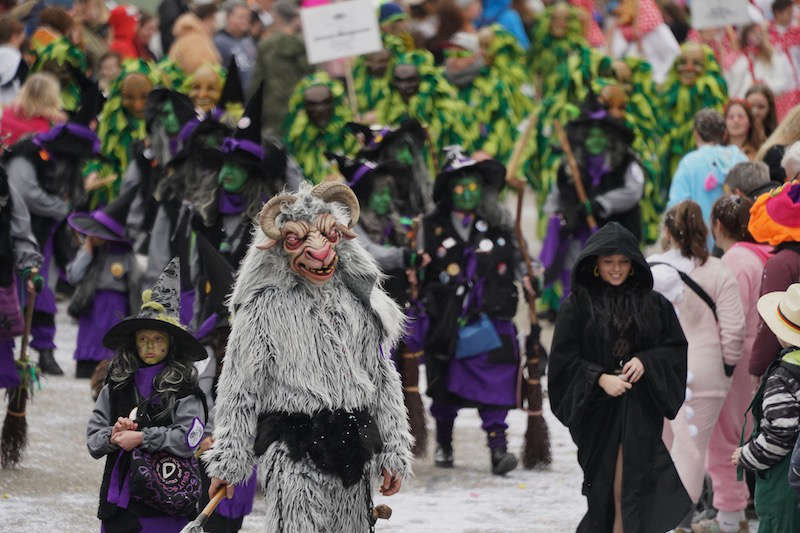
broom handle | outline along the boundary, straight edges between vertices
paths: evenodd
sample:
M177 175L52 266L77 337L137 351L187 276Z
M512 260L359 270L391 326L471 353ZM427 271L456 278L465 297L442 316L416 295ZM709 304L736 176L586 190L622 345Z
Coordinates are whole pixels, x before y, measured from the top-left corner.
M28 359L27 352L32 326L32 322L35 300L35 289L32 285L32 278L38 273L38 269L35 268L31 270L29 279L25 281L26 291L28 295L28 304L25 311L25 329L21 344L20 360L25 363Z
M207 520L214 511L218 505L224 497L226 493L226 486L222 486L215 494L212 498L204 508L198 517L200 520L200 525L204 525Z
M554 125L558 138L564 152L572 177L573 184L580 202L586 206L588 203L588 197L585 190L579 168L565 131L559 121L555 119ZM598 226L597 222L593 214L587 209L586 221L589 227L592 231L596 230Z

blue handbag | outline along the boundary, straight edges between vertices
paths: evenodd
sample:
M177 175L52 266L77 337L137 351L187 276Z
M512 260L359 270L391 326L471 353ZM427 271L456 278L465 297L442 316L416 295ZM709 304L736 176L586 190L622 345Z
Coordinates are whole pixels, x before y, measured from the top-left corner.
M485 313L481 313L476 321L470 324L460 327L458 334L458 339L455 352L455 358L460 359L472 357L482 353L496 349L502 346L502 342L492 322Z

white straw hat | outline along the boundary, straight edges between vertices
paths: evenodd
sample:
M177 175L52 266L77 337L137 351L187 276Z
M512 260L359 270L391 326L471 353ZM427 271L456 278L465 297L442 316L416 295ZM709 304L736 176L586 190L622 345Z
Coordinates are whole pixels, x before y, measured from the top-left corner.
M789 286L785 292L779 291L765 294L758 300L757 309L762 318L770 329L779 339L792 346L800 346L800 283L796 283Z

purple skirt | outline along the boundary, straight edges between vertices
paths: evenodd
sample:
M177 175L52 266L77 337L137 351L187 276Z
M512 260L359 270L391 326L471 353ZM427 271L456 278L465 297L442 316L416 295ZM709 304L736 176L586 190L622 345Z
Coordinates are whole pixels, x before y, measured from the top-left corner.
M0 339L0 388L14 388L20 384L20 376L15 364L14 353L14 343L13 339Z
M97 290L92 308L87 313L80 317L77 344L73 357L76 360L83 360L100 361L112 357L114 353L103 346L102 341L105 334L110 328L128 315L128 297L126 293L108 290Z
M256 474L256 468L255 466L249 479L243 484L235 486L233 499L223 499L218 506L216 512L222 516L233 519L237 519L251 513L257 485Z
M518 364L498 364L490 362L488 351L472 357L460 359L453 358L450 362L448 371L447 382L448 391L462 398L485 405L508 406L516 405L517 399L517 376L519 369ZM504 337L511 336L515 359L519 359L519 349L516 340L516 329L511 321L501 320L494 320L493 323L499 335Z

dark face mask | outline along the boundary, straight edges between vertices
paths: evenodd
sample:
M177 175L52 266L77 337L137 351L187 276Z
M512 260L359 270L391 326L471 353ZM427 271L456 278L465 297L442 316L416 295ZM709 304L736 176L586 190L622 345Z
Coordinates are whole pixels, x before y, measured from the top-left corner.
M381 77L386 73L391 55L388 50L382 50L381 51L370 54L365 57L365 63L370 75L376 77Z
M334 111L332 95L329 89L324 86L315 86L306 90L304 94L304 104L306 112L312 124L321 129L325 127L332 120Z
M411 98L418 93L420 84L419 74L416 68L412 65L398 65L394 70L393 85L400 94L403 100L407 102Z

